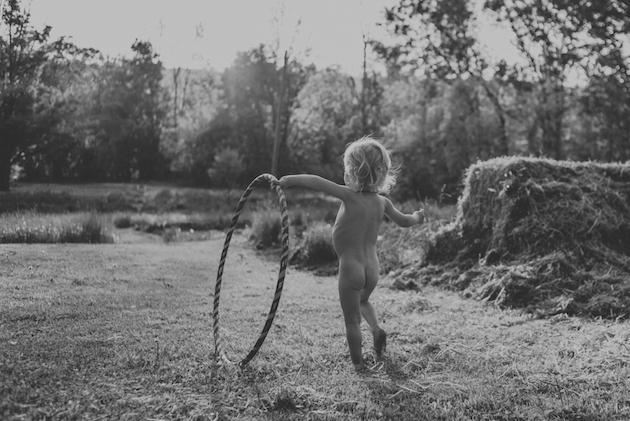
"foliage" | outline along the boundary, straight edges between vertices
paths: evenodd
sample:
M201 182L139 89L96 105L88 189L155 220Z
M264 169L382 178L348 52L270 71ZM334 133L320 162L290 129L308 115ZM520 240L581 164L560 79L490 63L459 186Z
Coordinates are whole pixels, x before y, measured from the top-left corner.
M342 167L340 157L347 143L357 139L359 135L360 121L358 109L358 103L355 99L353 85L348 77L336 69L326 69L312 75L297 96L295 108L293 112L292 129L288 142L291 157L302 171L311 172L337 180L342 180Z
M96 157L101 176L109 179L127 181L134 179L156 179L164 172L165 164L160 148L164 111L160 84L163 67L149 42L136 41L132 46L134 58L106 62L98 71L100 79L97 89L94 107L98 117L93 130Z
M410 78L393 83L385 90L383 102L383 113L389 121L384 130L388 145L394 153L394 157L400 164L401 172L394 194L401 199L433 197L448 203L454 203L460 191L461 173L475 160L495 156L500 148L501 128L499 122L492 118L494 113L493 107L483 93L483 89L476 80L459 80L448 83Z
M63 99L54 82L49 79L53 68L63 63L67 63L71 57L87 57L92 51L79 49L63 39L50 41L51 27L47 26L40 31L32 27L30 14L21 7L19 0L8 0L6 7L2 8L0 40L0 190L9 191L9 182L12 164L17 163L23 156L28 154L31 147L53 132L58 123L60 109L63 105Z
M575 149L571 138L567 136L566 120L571 117L570 86L576 80L611 75L618 80L628 74L628 57L623 54L622 41L629 32L627 1L592 2L488 0L481 9L474 10L470 3L462 0L435 1L429 0L400 0L396 6L387 9L384 21L394 37L393 43L373 42L376 52L387 61L393 74L399 74L403 70L419 71L428 77L450 82L459 78L475 79L491 105L498 124L499 133L486 141L496 142L496 156L510 153L509 136L510 121L522 116L509 108L505 96L510 85L520 96L532 92L529 112L533 112L533 118L522 119L519 124L528 126L525 131L529 153L557 158L569 157ZM498 23L513 32L521 60L508 64L504 59L494 63L482 52L474 26L479 17L489 15L493 16ZM606 95L611 99L616 98L615 106L626 103L628 88L623 88L624 95ZM625 136L619 132L614 132L615 140L607 140L610 146L623 143ZM482 100L478 93L477 104Z
M208 171L208 175L212 183L218 186L223 186L234 187L246 169L243 159L237 150L229 148L225 148L217 152L215 156L213 166Z

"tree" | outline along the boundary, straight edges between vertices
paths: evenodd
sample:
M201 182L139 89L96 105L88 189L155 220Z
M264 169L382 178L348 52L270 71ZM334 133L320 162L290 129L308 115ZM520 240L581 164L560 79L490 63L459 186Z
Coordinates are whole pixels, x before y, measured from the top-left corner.
M609 55L601 55L599 60L604 68L592 75L586 88L581 98L581 102L588 119L581 119L583 123L587 120L591 125L589 134L591 138L589 143L594 145L601 144L599 149L590 151L585 158L590 159L598 158L610 161L626 161L630 159L630 57L624 56L620 50L612 49Z
M134 147L133 151L139 179L144 180L156 179L166 171L166 163L160 149L162 130L166 113L164 95L160 84L163 72L163 67L150 42L137 41L131 46L135 54L130 61L126 62L128 69L129 84L132 104L130 118L132 122L131 127L130 139Z
M291 132L288 140L291 157L302 170L318 173L322 175L341 180L342 173L339 159L346 144L355 139L361 135L361 115L353 81L338 70L331 68L314 73L299 92L291 121Z
M34 29L30 23L30 14L21 8L18 0L8 0L1 17L2 28L0 34L0 190L9 191L11 165L17 162L33 140L32 125L36 112L35 107L41 67L49 60L57 60L66 44L61 40L54 43L49 42L51 27L48 26L41 30Z
M397 6L387 9L385 18L388 28L397 38L393 45L374 44L375 49L396 73L406 69L418 70L426 76L448 81L457 78L472 78L478 82L495 110L501 131L496 147L502 153L508 153L508 116L516 114L507 109L503 99L508 85L524 94L533 93L535 116L528 131L529 153L559 158L565 156L562 146L565 131L564 120L567 107L567 89L577 74L589 74L582 70L592 68L607 51L619 48L623 34L630 33L630 4L624 0L603 1L569 0L485 0L480 13L490 14L502 25L512 31L523 61L510 63L503 60L490 67L481 51L474 27L475 17L470 2L463 0L400 0Z
M83 60L74 60L62 63L51 61L41 67L35 105L35 111L31 123L31 136L33 140L26 152L22 154L20 161L23 171L23 176L28 179L60 180L81 177L84 169L83 161L85 149L85 140L89 135L90 116L88 112L90 96L92 91L87 79L89 66Z
M105 61L98 69L99 77L96 90L93 113L96 117L94 130L95 148L98 152L102 178L126 181L135 178L145 180L158 178L166 171L167 165L160 148L163 126L166 115L166 106L167 102L161 84L163 67L149 42L136 41L132 46L135 55L130 59Z
M626 0L603 1L539 0L486 0L484 9L493 11L497 19L507 24L514 34L518 48L525 59L524 64L512 66L511 73L514 80L532 84L537 94L535 129L540 130L540 141L531 141L530 152L560 159L565 155L562 150L563 132L563 120L567 107L567 83L569 76L581 73L597 60L601 53L618 44L621 33L630 33L630 6Z
M244 162L238 151L230 148L225 148L218 151L214 157L213 165L208 170L208 175L211 181L214 184L218 186L225 186L232 188L236 186L240 177L245 170Z
M274 146L274 139L278 139L278 166L277 171L282 174L290 165L286 143L289 127L289 119L297 93L303 84L309 70L296 61L287 59L286 67L278 68L275 58L262 44L256 49L239 54L233 65L224 72L222 80L224 99L232 126L231 138L226 139L226 145L238 149L246 164L247 172L243 175L249 179L263 172L269 172L272 167ZM278 100L280 94L283 100Z
M392 45L373 40L372 45L378 55L386 60L397 75L403 70L450 83L456 83L461 79L471 79L483 89L471 91L477 96L485 95L493 108L500 128L497 138L486 140L500 154L507 154L509 149L507 133L507 112L501 98L504 85L500 76L488 81L484 76L490 67L482 55L475 31L475 17L471 9L471 3L466 0L400 0L397 6L386 9L385 17L387 29L397 38ZM482 98L476 98L472 103L481 103ZM470 110L474 114L480 110Z

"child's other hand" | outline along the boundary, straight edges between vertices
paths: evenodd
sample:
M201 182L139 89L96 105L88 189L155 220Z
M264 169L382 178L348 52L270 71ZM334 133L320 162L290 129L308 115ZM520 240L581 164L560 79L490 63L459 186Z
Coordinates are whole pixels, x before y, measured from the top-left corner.
M285 188L289 187L287 186L288 182L287 183L287 178L285 175L278 180L279 182L280 187Z
M425 220L425 216L424 209L420 209L420 210L414 212L413 215L417 222L415 223L419 224L422 224Z

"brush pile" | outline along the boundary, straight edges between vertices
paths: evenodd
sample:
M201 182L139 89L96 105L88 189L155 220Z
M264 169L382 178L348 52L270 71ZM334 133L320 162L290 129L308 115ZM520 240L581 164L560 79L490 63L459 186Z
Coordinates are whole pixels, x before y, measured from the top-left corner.
M509 157L480 162L468 168L463 193L458 203L458 214L455 222L437 231L422 266L400 270L397 275L402 278L413 278L463 291L464 295L494 302L500 306L524 308L542 316L560 313L618 318L630 317L630 164L610 164L558 161L543 159Z

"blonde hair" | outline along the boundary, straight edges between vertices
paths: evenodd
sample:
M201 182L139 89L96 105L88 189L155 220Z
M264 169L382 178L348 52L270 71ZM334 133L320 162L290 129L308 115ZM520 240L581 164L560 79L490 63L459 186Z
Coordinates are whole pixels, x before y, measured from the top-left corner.
M389 153L383 145L375 139L366 136L353 142L347 146L343 156L344 168L344 181L351 189L361 192L370 192L389 193L395 182L396 178Z

